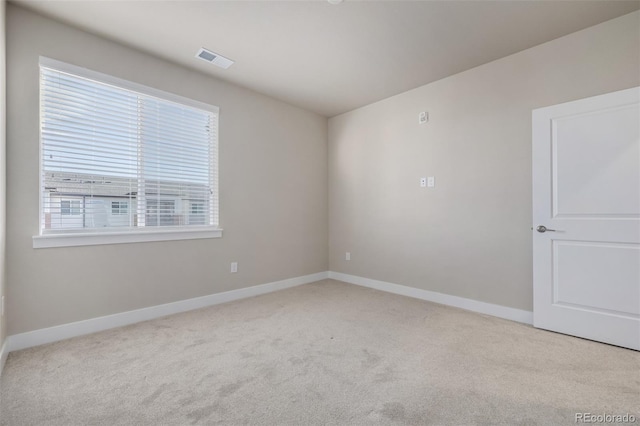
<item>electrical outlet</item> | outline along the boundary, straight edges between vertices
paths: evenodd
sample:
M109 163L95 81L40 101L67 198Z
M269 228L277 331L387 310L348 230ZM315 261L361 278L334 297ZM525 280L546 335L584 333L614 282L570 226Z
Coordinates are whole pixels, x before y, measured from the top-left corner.
M427 178L427 187L433 188L434 186L435 188L435 177L431 176Z
M422 177L421 179L420 177L420 187L427 187L427 179L426 177Z
M346 252L345 256L345 260L348 261L350 261L351 257L351 256L350 252Z
M238 262L231 262L230 272L233 273L237 273L238 271Z

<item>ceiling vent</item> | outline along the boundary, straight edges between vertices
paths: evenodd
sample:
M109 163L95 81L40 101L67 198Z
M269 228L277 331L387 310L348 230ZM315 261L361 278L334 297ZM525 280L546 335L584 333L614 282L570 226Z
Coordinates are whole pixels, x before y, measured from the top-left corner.
M204 48L200 48L196 55L196 57L207 62L214 64L224 69L228 68L235 62L231 60L216 53L211 51Z

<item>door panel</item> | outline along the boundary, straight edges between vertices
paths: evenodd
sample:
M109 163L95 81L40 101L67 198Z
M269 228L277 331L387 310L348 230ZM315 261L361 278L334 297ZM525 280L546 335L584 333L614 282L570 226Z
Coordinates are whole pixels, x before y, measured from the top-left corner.
M636 216L640 214L640 169L636 166L640 155L640 145L638 141L638 127L629 125L640 116L640 109L637 104L590 113L573 115L552 119L553 178L554 192L554 217L583 216Z
M636 317L640 314L640 262L640 245L585 242L561 241L554 241L554 272L553 276L554 304L560 304L593 311L614 313L625 316Z
M640 88L635 88L539 109L533 112L533 230L534 296L534 326L640 350ZM549 231L540 233L534 229L543 224Z

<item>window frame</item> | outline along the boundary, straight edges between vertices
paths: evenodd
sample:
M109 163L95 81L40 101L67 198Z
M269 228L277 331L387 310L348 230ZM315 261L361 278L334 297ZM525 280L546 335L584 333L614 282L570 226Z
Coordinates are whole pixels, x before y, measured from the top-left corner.
M218 152L219 148L219 107L171 93L102 73L41 56L39 60L39 68L44 67L85 78L166 101L180 104L213 113L216 126L216 134L212 141L214 154L210 166L210 178L212 195L212 206L213 224L198 226L168 226L129 228L125 230L119 227L70 230L47 232L43 228L44 221L43 188L44 171L43 164L42 112L39 117L39 165L38 169L39 177L39 212L38 235L33 235L33 248L41 248L94 245L162 241L213 238L222 238L222 229L219 224ZM39 108L42 108L42 84L39 71L38 75L39 83Z

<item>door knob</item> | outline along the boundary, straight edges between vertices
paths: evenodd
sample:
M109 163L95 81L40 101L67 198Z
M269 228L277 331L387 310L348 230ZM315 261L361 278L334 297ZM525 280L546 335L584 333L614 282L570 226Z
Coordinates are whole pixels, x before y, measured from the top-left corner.
M538 232L543 233L548 231L551 232L556 232L556 230L552 229L550 229L544 226L545 225L541 225L536 228L537 233Z

